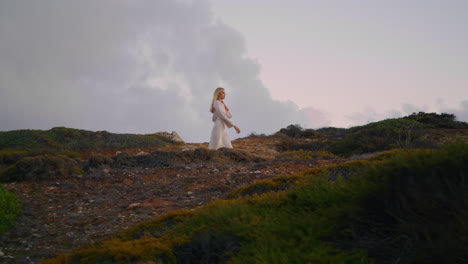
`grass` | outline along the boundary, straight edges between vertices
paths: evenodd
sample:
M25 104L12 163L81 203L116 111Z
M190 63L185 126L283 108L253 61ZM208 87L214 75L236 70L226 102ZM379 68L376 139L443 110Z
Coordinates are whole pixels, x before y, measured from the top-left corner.
M458 145L438 150L417 150L386 154L373 161L356 161L308 171L288 179L256 183L233 195L234 199L214 201L201 209L191 212L178 212L144 223L102 242L44 262L45 263L108 263L397 263L466 263L468 249L467 230L468 200L468 145ZM346 178L338 175L333 182L328 180L330 173L340 171ZM261 188L261 195L253 191L250 196L244 192L248 189ZM287 188L278 188L282 184Z
M7 191L4 187L0 185L0 235L4 233L8 229L13 226L14 222L16 218L21 212L21 208L17 199L13 194Z
M27 151L43 151L47 152L61 150L66 150L78 152L91 149L95 150L142 147L151 147L175 144L180 144L162 136L153 134L144 135L126 134L120 134L110 133L106 131L100 131L96 132L62 127L57 127L50 130L20 130L0 132L0 149L5 149Z
M84 173L80 167L82 159L81 153L91 149L96 151L132 148L141 148L183 144L171 140L163 136L152 134L145 135L123 134L115 134L104 131L94 132L83 130L61 127L57 127L47 131L39 130L20 130L4 132L0 132L0 182L5 182L38 179L66 177L71 175ZM91 160L97 166L98 159Z
M338 158L337 156L325 150L310 151L306 151L301 149L293 151L287 151L280 154L275 158L282 159L302 159L306 160L311 159L319 159L326 160Z
M383 151L400 148L400 149L417 148L433 148L440 145L436 138L428 138L424 136L430 129L468 129L468 124L465 122L456 121L456 117L452 114L443 113L439 114L435 113L427 113L419 112L401 118L389 119L371 123L361 126L352 127L348 129L331 127L314 130L312 129L304 129L297 125L292 125L282 129L276 134L284 136L277 145L277 149L281 152L302 150L309 151L328 151L336 155L347 157L353 155ZM301 142L293 139L309 139L305 142Z
M400 154L381 166L373 167L367 171L365 179L359 179L356 184L366 183L367 189L360 201L360 211L347 221L347 227L353 231L351 237L350 244L364 248L382 263L394 263L400 259L404 263L466 263L468 256L468 145L458 144L439 151L433 150L425 150L414 153L407 152Z

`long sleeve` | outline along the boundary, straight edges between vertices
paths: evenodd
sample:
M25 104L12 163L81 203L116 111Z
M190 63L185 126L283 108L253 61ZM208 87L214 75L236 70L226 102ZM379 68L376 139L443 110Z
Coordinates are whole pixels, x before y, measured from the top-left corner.
M229 128L234 126L234 123L228 118L233 115L230 114L229 112L228 114L223 104L219 101L215 101L214 105L215 111L214 116L215 114L214 119L220 118L227 127L229 127Z

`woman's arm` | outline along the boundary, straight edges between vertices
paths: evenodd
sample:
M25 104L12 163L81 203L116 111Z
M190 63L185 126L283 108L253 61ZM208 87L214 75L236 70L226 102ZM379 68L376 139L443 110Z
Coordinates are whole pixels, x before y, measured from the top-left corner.
M226 116L230 119L232 118L232 113L231 113L229 108L227 106L222 100L221 102L223 105L225 109Z
M215 111L215 112L220 119L230 128L231 127L236 127L226 114L224 110L224 109L221 108L225 106L219 101L215 101L214 105Z

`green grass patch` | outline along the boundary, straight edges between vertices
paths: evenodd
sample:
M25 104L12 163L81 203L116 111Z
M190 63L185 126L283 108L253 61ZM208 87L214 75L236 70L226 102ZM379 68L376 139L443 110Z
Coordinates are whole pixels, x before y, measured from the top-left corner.
M299 150L291 151L284 152L278 155L276 158L281 159L305 159L303 160L312 159L319 159L326 160L338 158L339 157L325 150L308 151L300 149Z
M0 235L2 234L13 225L16 218L21 212L21 207L15 195L9 192L0 184Z

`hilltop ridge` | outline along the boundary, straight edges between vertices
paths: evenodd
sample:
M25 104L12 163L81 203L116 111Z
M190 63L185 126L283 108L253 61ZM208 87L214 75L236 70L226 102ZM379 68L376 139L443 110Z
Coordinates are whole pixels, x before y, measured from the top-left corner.
M194 212L201 210L210 202L225 198L235 203L235 199L284 191L324 168L334 173L327 173L327 181L334 182L343 177L347 178L359 168L364 168L369 160L395 155L399 150L438 149L447 144L468 144L468 127L466 123L456 121L454 116L435 115L419 113L405 118L386 120L348 129L328 128L313 130L291 125L272 135L253 135L233 141L234 149L207 150L207 143L181 143L156 135L118 135L105 132L92 132L58 127L48 131L30 131L10 132L0 132L0 180L5 188L18 196L23 209L14 226L1 236L0 249L3 253L0 259L6 263L28 263L46 259L101 240L144 221L150 221L182 209Z

